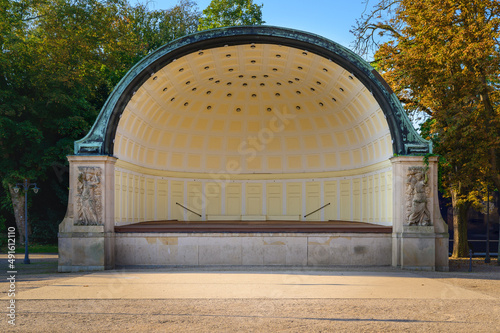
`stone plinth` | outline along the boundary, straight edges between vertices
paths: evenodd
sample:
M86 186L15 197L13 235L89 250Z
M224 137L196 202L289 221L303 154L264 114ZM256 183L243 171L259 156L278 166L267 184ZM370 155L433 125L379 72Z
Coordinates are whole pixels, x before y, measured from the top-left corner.
M448 271L448 228L441 216L439 208L438 190L437 157L429 157L429 164L425 166L423 156L399 156L391 159L393 166L393 228L392 265L407 269Z
M401 268L405 269L420 270L427 270L434 271L436 264L436 246L434 227L432 226L404 226L401 236Z
M115 158L107 156L69 156L70 166L70 186L68 202L68 209L64 220L59 226L59 261L58 270L62 272L103 270L114 268L114 170Z

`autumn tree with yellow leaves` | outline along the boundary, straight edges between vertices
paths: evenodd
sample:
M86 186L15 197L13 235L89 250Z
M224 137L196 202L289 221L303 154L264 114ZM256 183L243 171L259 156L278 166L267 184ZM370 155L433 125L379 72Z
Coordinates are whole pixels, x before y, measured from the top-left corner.
M468 255L467 233L467 211L477 195L488 183L500 190L500 112L499 108L500 68L500 5L498 0L423 0L417 1L403 0L397 1L381 0L368 12L363 14L352 31L356 37L356 50L364 54L374 49L374 64L397 95L409 114L422 113L429 117L426 123L428 138L434 142L435 152L442 156L442 182L447 194L451 196L453 208L454 240L453 257L463 257Z

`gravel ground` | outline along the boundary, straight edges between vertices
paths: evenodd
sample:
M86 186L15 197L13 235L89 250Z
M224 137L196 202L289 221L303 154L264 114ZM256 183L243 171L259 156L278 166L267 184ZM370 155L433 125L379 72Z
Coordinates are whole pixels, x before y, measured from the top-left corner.
M419 272L418 275L494 297L492 299L458 300L428 299L424 300L404 299L139 299L128 300L122 299L101 300L97 299L79 300L19 300L16 305L16 326L12 327L7 323L5 306L1 307L5 317L0 322L0 331L27 332L118 332L137 331L160 332L330 332L334 331L363 332L500 332L500 268L495 259L489 264L484 264L479 258L474 261L473 272L468 272L468 260L455 260L450 262L450 272ZM29 267L20 265L16 288L18 292L54 284L63 284L65 280L84 275L85 273L64 274L56 273L57 263L52 259L33 260ZM357 267L334 267L330 270L393 272L398 271L390 267L375 268ZM0 297L6 297L7 284L2 281ZM7 271L2 259L2 270Z

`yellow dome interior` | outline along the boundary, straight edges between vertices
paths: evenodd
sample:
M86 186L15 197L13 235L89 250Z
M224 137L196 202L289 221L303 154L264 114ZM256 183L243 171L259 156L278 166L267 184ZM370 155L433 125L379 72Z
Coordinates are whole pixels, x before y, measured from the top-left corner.
M191 53L173 61L151 76L136 92L126 107L119 122L115 139L115 156L121 160L142 167L158 170L203 173L233 171L244 174L265 173L291 173L337 171L368 166L388 159L392 154L392 144L389 128L381 108L366 87L349 72L334 62L311 52L291 47L271 44L247 44L212 48Z

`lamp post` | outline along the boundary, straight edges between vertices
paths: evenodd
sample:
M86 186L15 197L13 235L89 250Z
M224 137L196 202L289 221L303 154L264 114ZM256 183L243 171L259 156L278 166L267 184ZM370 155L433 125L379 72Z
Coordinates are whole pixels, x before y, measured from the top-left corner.
M490 241L489 232L489 211L490 207L489 202L489 186L487 186L487 199L486 218L486 248L485 259L485 263L490 263L490 249L489 245Z
M15 193L19 192L21 186L24 191L25 195L25 249L25 253L24 264L30 264L29 254L28 249L28 217L27 219L28 213L28 209L27 196L29 188L32 187L35 194L38 193L39 188L37 187L36 183L29 183L28 179L25 179L23 183L17 183L15 187L14 188Z

